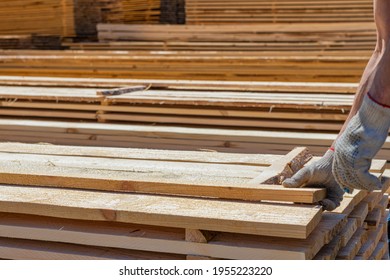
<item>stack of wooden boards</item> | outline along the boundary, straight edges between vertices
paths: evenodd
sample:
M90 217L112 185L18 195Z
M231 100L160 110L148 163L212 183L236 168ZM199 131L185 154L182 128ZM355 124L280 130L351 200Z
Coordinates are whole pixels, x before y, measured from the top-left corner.
M74 0L48 0L44 1L28 0L21 0L17 1L11 0L1 0L0 19L0 35L25 35L34 34L57 35L64 37L75 35L74 16Z
M14 0L1 0L0 19L0 36L33 35L57 36L57 38L65 41L76 40L95 39L97 34L96 25L99 23L160 23L160 0L86 0L50 0L46 1L24 0L12 1ZM23 45L23 48L29 49L34 47L32 43ZM0 48L9 48L8 44L1 44L1 37L0 39ZM58 46L50 45L51 49L58 49ZM15 43L9 47L15 49Z
M344 22L348 21L361 22L368 22L373 21L373 1L369 0L359 0L361 1L349 0L338 1L332 0L302 0L298 1L294 0L260 0L252 1L246 0L237 2L236 0L186 0L186 22L189 24L204 24L227 23L233 23L237 24L249 22L255 22L259 23L268 22L277 22L284 23L305 22L309 23L318 22Z
M202 80L259 81L292 81L303 82L307 81L324 82L358 82L371 54L369 51L331 51L323 53L315 52L257 52L211 52L203 51L199 52L159 51L51 51L25 50L21 51L9 50L1 50L0 55L0 75L71 77L95 77L118 78Z
M113 23L150 23L155 24L160 22L160 16L161 0L98 0L97 2L100 8L101 18L100 22ZM91 0L86 1L91 2Z
M299 51L337 51L341 50L356 51L373 51L376 40L376 31L374 22L361 23L357 22L346 22L342 23L314 23L309 25L300 23L290 24L249 24L233 25L229 24L211 25L175 25L97 24L99 43L73 43L65 44L73 49L83 49L140 50L171 50L194 51L275 51L286 51L290 52Z
M171 81L157 80L98 79L30 77L13 77L5 76L0 79L0 100L1 130L0 137L1 141L46 142L59 144L122 147L157 148L188 150L208 149L224 152L258 153L260 152L284 154L296 146L308 146L315 155L321 155L333 142L344 119L349 111L357 84L256 82ZM103 96L96 93L104 89L139 85L152 86L150 90L130 93L120 96ZM378 156L382 158L388 158L390 153L390 139L388 139Z
M229 127L247 129L271 129L315 131L339 131L348 114L354 98L353 94L288 93L217 91L157 89L140 90L120 95L100 95L104 93L113 91L94 88L38 87L26 87L0 86L0 115L7 116L41 118L49 118L53 120L71 119L104 122L136 123L181 124L189 126L200 125L207 127ZM315 83L311 88L318 90Z
M383 220L388 213L380 206L385 196L381 193L368 194L360 190L345 199L343 205L334 212L323 212L316 204L326 196L325 189L287 189L279 185L281 180L292 175L312 158L306 148L298 148L283 156L267 155L241 155L205 152L187 152L151 150L69 147L46 145L32 145L1 143L0 147L2 160L0 198L0 257L7 259L234 259L315 259L332 258L342 254L343 250L333 250L344 245L359 243L347 257L383 259L388 257L380 239L385 238ZM374 161L371 170L379 176L383 173L384 161ZM362 201L372 208L367 218L360 212Z
M59 36L53 35L37 35L33 34L31 35L0 35L0 49L42 49L40 50L61 49L62 47L62 41Z

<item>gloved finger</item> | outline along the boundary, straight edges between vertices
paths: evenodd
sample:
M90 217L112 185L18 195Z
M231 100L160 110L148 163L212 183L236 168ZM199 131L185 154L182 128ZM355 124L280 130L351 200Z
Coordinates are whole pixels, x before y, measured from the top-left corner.
M347 167L342 169L340 168L333 168L333 173L338 183L345 188L366 190L368 191L379 190L383 187L379 179L375 176L371 174L366 170L363 171L350 168L351 167Z
M366 191L381 190L382 188L382 184L379 179L375 176L366 171L367 172L362 172L358 173L359 181L361 183L360 187L359 185L354 187L357 188L368 190Z
M290 178L285 179L282 183L283 186L289 188L297 188L304 187L311 177L311 173L308 167L305 167L297 172L295 175Z
M318 203L322 206L323 206L323 209L329 211L331 211L335 209L339 206L339 202L338 204L333 201L329 199L326 198Z

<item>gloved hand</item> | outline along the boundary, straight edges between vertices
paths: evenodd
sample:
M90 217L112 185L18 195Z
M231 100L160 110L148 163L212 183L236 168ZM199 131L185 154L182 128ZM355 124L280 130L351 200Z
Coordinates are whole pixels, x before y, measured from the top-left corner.
M344 188L353 189L361 189L369 191L380 189L382 186L378 178L369 173L371 162L384 143L388 135L390 124L390 108L385 107L373 101L368 93L364 98L363 102L358 112L350 121L346 129L336 142L335 147L333 166L332 170L335 178L339 185Z
M284 187L296 188L305 187L322 188L326 188L327 192L327 196L324 200L320 201L320 205L322 205L325 210L331 211L338 207L343 198L344 191L340 187L335 180L332 174L332 168L333 156L334 152L332 150L328 150L323 157L319 160L303 168L299 171L292 177L287 179L282 183Z

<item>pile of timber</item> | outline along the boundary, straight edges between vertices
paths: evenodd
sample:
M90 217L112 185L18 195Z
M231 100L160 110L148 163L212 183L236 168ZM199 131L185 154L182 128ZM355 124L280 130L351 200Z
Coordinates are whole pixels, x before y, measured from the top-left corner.
M119 50L141 50L206 51L327 51L349 50L354 51L373 51L376 41L376 30L373 22L363 23L347 23L305 24L256 24L234 25L161 25L111 24L97 24L99 42L89 43L70 43L65 45L72 49Z
M5 76L0 78L0 114L3 118L0 127L0 137L1 141L48 142L56 144L122 147L155 148L190 150L208 149L224 152L259 153L285 153L296 146L307 146L317 155L324 153L334 140L342 123L350 109L357 84L329 83L238 82L149 80L25 77L17 77ZM121 96L110 96L98 95L98 91L127 86L150 86L149 90L125 94ZM382 159L390 156L390 138L378 155Z
M222 91L179 90L165 89L146 89L145 86L129 87L135 91L119 95L105 95L116 91L94 88L35 87L20 86L0 86L0 116L13 117L28 117L32 119L48 118L54 120L72 119L82 121L122 123L148 123L170 125L182 125L191 126L198 125L206 127L225 127L245 129L276 129L286 131L329 131L338 132L346 119L354 99L353 94L289 93ZM311 87L317 91L315 84Z
M292 0L258 0L254 1L246 0L242 1L230 0L186 0L186 23L192 24L236 23L259 22L257 23L270 22L286 23L303 22L309 23L318 22L344 22L348 21L361 22L369 22L373 21L373 6L371 0L359 0L361 1L349 0L338 1L332 0L302 0L298 1Z
M0 21L0 36L33 35L57 36L65 41L91 40L95 40L97 33L96 24L101 23L159 23L160 19L160 0L100 0L96 1L92 0L50 0L46 1L24 0L13 1L11 0L1 0ZM15 43L10 46L6 44L2 44L0 38L0 48L15 48ZM42 45L43 49L58 49L50 45L48 46ZM32 48L35 46L30 44L22 48Z
M308 146L315 155L322 155L335 139L342 122L350 108L357 84L331 83L236 82L148 80L73 78L23 77L0 76L0 113L2 117L0 128L0 141L47 142L56 144L122 147L155 148L190 150L206 149L224 152L259 153L285 153L297 146ZM97 91L130 86L150 86L149 90L142 92L134 92L119 96L107 96L97 95ZM390 138L377 156L383 158L390 157ZM332 130L326 132L310 124L311 120ZM188 94L186 98L174 96L179 93ZM162 93L166 94L156 99ZM329 98L339 96L334 100ZM228 91L231 95L225 96Z
M0 147L2 162L0 187L0 257L6 259L332 259L388 259L384 219L388 213L383 206L383 201L388 198L381 192L357 191L345 197L342 205L333 212L324 212L316 204L327 195L325 189L308 188L292 189L282 188L280 181L290 176L305 164L314 160L305 148L298 148L283 156L267 155L243 155L203 152L69 147L2 143ZM384 168L384 161L375 160L370 171L380 177Z
M196 51L190 52L180 51L53 51L23 50L25 51L4 50L0 52L0 75L74 77L160 79L209 80L275 81L320 82L358 82L370 56L370 51L289 52L218 52Z
M56 35L37 35L33 34L31 35L0 35L0 49L35 49L46 50L61 49L63 48L62 43L61 37Z
M1 0L0 19L0 35L26 35L33 34L56 35L66 37L75 35L74 16L74 0L48 0L44 1L28 0L21 0L17 1L11 0Z
M97 0L97 4L100 8L101 18L100 22L107 23L135 23L142 24L147 23L156 24L160 22L160 14L161 0ZM91 2L91 0L86 1Z

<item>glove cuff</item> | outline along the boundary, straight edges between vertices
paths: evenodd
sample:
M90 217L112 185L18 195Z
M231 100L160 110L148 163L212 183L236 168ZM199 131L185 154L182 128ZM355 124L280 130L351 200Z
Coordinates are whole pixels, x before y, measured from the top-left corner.
M390 125L390 107L386 107L382 105L375 101L368 92L364 97L361 107L358 113L363 125L365 126L365 129L379 131L377 132L382 132L387 133L389 129Z

